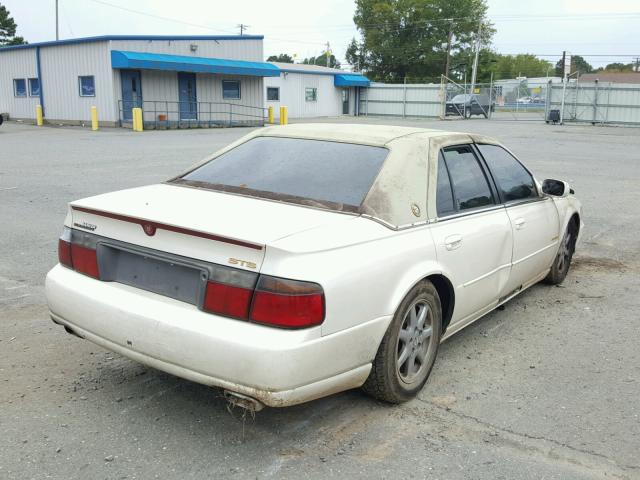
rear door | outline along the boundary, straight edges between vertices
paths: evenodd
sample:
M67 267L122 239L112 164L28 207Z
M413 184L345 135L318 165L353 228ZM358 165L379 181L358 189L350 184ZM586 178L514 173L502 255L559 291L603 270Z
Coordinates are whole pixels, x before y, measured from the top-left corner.
M512 243L512 231L510 222L504 207L500 203L493 185L483 165L479 160L472 145L465 144L442 149L438 155L436 200L437 218L431 229L439 262L454 284L456 299L451 325L453 332L496 304L508 279L511 259Z
M120 71L122 94L123 110L122 115L122 119L126 121L132 121L132 108L142 108L142 92L140 71L136 70L128 70L124 69Z
M179 104L180 120L197 120L197 102L196 79L195 73L179 72L178 75L179 99Z
M556 206L551 198L540 195L533 176L517 159L501 146L489 144L478 144L477 147L485 161L495 181L501 201L505 204L512 228L514 241L511 272L507 285L505 294L510 296L537 279L549 269L555 256L559 239L559 216Z

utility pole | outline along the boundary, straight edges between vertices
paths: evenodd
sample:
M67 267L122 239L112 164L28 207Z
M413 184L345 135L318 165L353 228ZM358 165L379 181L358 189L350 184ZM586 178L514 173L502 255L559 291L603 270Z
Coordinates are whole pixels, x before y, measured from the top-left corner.
M471 93L475 93L472 91L474 90L477 77L477 71L478 67L479 55L481 45L482 23L482 18L479 23L478 31L477 33L476 50L473 65L472 71L471 88Z
M55 0L55 27L56 41L59 40L59 30L58 11L58 0Z
M640 72L640 57L636 57L635 62L635 72Z
M237 25L240 29L240 35L242 36L244 34L244 30L248 29L249 27L249 25L243 24L242 23Z
M445 71L444 76L445 74L445 81L448 81L450 65L450 58L451 48L453 36L453 21L451 20L448 36L447 45L446 56Z
M329 41L327 41L326 46L326 66L329 67L330 65L330 45Z

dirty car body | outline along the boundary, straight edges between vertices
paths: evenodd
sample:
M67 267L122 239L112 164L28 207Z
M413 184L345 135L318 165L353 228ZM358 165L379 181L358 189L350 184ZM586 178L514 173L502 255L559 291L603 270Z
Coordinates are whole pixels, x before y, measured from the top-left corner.
M417 285L427 283L433 287L432 322L437 321L438 343L548 275L561 248L563 233L569 224L580 226L580 203L560 181L551 194L543 193L541 184L496 140L475 135L411 128L355 125L304 125L258 129L165 183L115 192L70 202L59 247L60 262L46 277L46 293L52 319L77 335L144 364L199 383L220 387L236 397L246 396L257 405L282 406L296 404L362 385L369 380L400 308ZM410 342L398 339L398 355L404 355ZM421 368L416 359L406 370Z

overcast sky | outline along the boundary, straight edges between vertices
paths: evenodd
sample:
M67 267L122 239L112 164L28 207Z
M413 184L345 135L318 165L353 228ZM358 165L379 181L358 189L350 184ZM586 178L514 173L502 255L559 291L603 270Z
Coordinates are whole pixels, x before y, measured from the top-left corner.
M296 54L298 59L319 54L328 40L338 59L343 61L346 45L357 32L353 24L354 2L350 0L239 0L222 2L218 0L60 0L60 38L70 38L109 34L236 34L239 22L249 25L247 33L265 35L265 56L278 53ZM533 53L553 61L565 50L584 55L591 64L597 67L616 61L629 63L632 55L640 55L640 0L537 0L524 2L511 0L489 0L489 17L497 29L492 46L500 53ZM18 25L18 33L31 43L55 39L54 0L0 0L10 11Z

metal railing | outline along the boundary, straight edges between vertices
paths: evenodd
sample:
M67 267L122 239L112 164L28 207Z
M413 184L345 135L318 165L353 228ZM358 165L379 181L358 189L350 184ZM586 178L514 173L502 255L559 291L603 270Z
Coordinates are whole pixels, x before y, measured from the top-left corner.
M190 102L151 100L146 100L138 102L118 100L120 126L126 127L132 125L132 108L137 107L142 108L144 129L200 128L209 127L254 126L261 126L267 122L268 114L268 109L261 107L223 102Z

